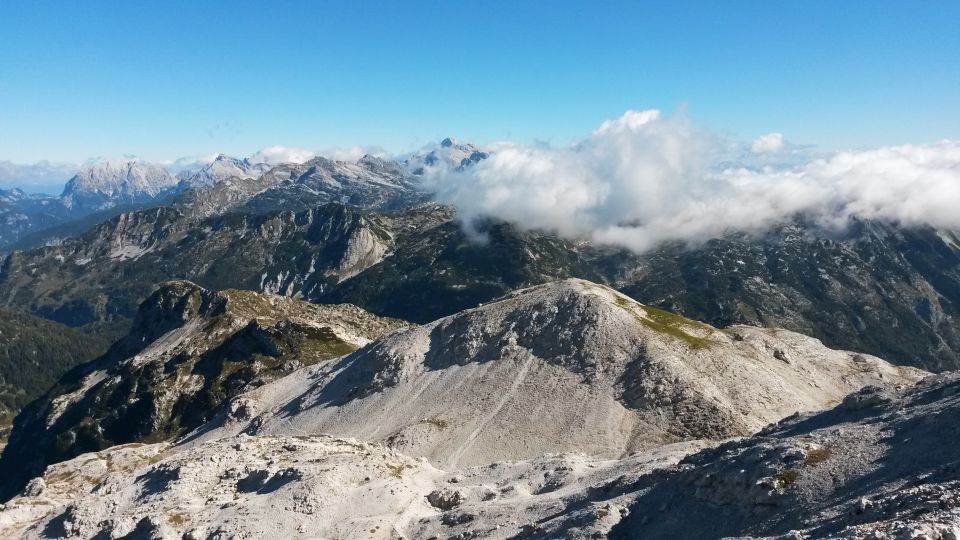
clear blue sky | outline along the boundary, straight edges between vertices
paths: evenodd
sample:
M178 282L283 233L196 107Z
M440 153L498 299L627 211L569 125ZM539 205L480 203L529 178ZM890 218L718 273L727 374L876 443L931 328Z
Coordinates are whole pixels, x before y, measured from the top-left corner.
M85 1L1 0L0 5L0 161L73 160L130 154L156 160L219 151L245 156L266 145L281 144L315 149L375 143L402 152L448 134L482 143L504 139L564 143L630 108L688 109L690 117L712 129L746 139L777 130L791 140L833 148L883 145L960 137L960 1L813 1L592 2L270 1Z

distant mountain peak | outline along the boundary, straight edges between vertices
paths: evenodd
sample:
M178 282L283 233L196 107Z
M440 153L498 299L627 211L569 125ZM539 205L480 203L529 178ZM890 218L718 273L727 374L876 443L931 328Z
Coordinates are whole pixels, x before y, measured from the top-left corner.
M488 157L488 153L484 152L480 147L470 143L462 143L451 137L443 138L437 146L428 146L402 160L402 164L414 175L423 175L429 170L436 170L441 167L451 170L461 170L466 167L474 164Z
M65 205L69 208L80 202L91 204L98 207L108 207L118 203L140 202L155 197L166 190L175 187L178 182L175 176L162 166L141 161L137 159L114 159L94 162L86 165L72 178L66 184L62 197Z
M227 178L236 177L243 179L256 178L273 167L265 163L252 163L249 158L241 159L220 153L209 163L198 169L182 171L177 177L190 187L204 187L211 186Z

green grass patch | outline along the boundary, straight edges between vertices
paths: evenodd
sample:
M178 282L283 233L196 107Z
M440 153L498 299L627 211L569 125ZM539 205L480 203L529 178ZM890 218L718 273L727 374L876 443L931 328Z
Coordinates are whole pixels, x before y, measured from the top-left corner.
M398 465L387 465L388 470L390 475L401 480L403 471L409 466L405 464L400 464Z
M827 460L832 454L831 450L826 448L822 448L820 449L813 449L808 452L804 461L805 465L815 465L822 462Z
M632 309L632 302L620 296L615 296L615 302L618 306L631 312L640 323L655 331L669 335L684 342L692 349L704 349L714 345L711 340L690 334L684 329L698 324L683 317L664 310L645 305L641 305L647 316L643 318Z
M425 419L420 422L422 424L428 424L440 430L443 430L450 426L447 420L437 417L433 417L431 418Z
M787 488L793 485L799 479L800 473L797 469L784 469L774 477L779 487L783 488Z

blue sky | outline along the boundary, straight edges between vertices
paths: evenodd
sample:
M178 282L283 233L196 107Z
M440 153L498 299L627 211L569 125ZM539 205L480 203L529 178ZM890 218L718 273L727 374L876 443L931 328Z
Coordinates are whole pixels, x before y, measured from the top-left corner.
M380 145L393 152L410 150L446 135L482 143L498 140L568 142L629 109L685 109L695 121L715 131L747 140L769 131L783 132L789 140L836 149L925 142L960 136L960 1L946 1L560 2L304 2L1 1L0 6L0 159L23 163L40 160L81 161L96 156L136 155L153 161L214 152L248 155L272 143L318 149L356 145Z

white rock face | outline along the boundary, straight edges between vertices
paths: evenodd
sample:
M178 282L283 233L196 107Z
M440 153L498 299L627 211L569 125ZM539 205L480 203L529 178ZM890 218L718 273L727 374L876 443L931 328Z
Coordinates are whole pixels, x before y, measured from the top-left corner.
M249 537L414 539L425 538L751 538L950 539L960 531L960 483L956 471L958 448L942 438L956 433L960 386L957 375L933 376L905 389L866 387L854 402L874 405L850 409L845 404L823 413L794 417L769 427L755 437L730 441L710 449L703 440L668 445L612 461L576 454L553 455L512 463L444 470L380 445L323 436L235 436L192 445L125 445L49 467L45 476L0 510L0 538L64 537L117 538L135 532L134 537L159 538Z
M254 163L247 159L240 159L220 154L211 162L198 170L184 171L176 176L191 187L208 187L230 178L250 179L258 177L273 167L266 163Z
M587 488L599 489L611 479L673 465L678 459L701 446L694 443L676 445L618 461L595 460L583 455L550 456L528 462L467 469L451 473L379 445L318 435L299 437L239 437L207 442L184 452L181 447L164 445L126 445L49 467L42 492L26 494L12 501L0 514L0 538L97 537L118 538L135 532L145 538L343 538L395 539L400 538L426 538L458 531L483 530L484 537L507 538L521 532L527 524L548 517L567 499L579 497Z
M162 192L177 185L178 181L168 170L160 166L133 160L111 160L94 163L83 168L66 184L62 197L64 204L68 207L90 198L111 202L134 202L148 199L156 196Z
M409 455L423 456L442 467L473 466L504 460L531 459L548 453L581 452L610 459L677 441L748 435L767 424L795 412L822 409L864 385L881 381L913 382L923 372L895 367L877 358L828 349L818 341L792 332L743 327L723 331L646 307L610 289L581 280L572 279L520 291L497 302L418 327L400 330L357 352L330 363L300 371L248 394L264 413L255 420L255 433L275 435L327 434L385 443ZM207 436L221 436L226 433L214 430Z

